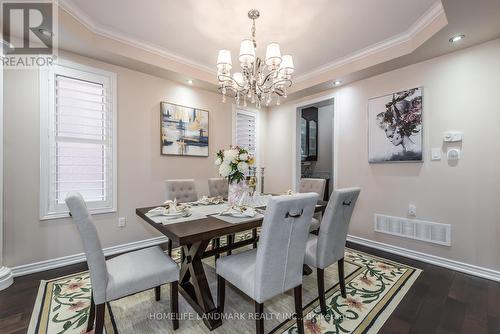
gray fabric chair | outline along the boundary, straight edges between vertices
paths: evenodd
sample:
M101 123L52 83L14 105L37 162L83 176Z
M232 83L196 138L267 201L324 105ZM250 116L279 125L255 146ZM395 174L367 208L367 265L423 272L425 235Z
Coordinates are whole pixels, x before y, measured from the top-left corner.
M178 329L178 291L179 269L176 263L158 247L154 247L143 249L118 256L106 261L103 252L97 231L82 196L78 193L69 193L65 200L82 240L89 269L92 287L91 305L87 332L93 329L95 317L95 333L99 334L103 332L105 305L107 302L150 289L155 288L156 300L160 300L160 286L167 283L171 283L170 287L171 297L171 308L174 329Z
M226 179L222 178L209 178L208 181L209 191L209 195L210 197L214 197L221 196L226 199L228 198L228 182Z
M312 178L301 178L299 185L299 192L302 193L314 192L318 194L319 198L319 200L323 200L326 184L326 180L324 179Z
M318 194L319 200L323 200L326 186L326 179L310 178L301 178L299 185L299 192L301 193L314 192ZM320 226L322 216L320 212L313 214L312 224L311 222L310 231L316 231Z
M266 209L257 249L253 249L238 254L220 258L216 264L216 271L218 279L218 310L222 313L224 309L225 279L255 301L256 323L257 333L261 334L264 330L264 324L262 316L264 302L291 289L294 289L296 314L299 333L304 333L302 314L302 269L306 243L312 216L319 196L313 193L288 196L278 196L270 199Z
M318 288L320 304L322 313L326 316L326 308L324 284L324 269L334 263L338 262L339 279L342 297L346 298L346 293L344 273L344 255L349 223L358 197L360 193L360 188L347 188L335 190L327 205L318 235L309 234L306 249L305 259L304 263L309 266L317 268Z
M175 180L165 180L166 186L166 200L172 200L177 199L177 203L193 202L198 200L198 197L196 189L195 182L193 179L179 179Z

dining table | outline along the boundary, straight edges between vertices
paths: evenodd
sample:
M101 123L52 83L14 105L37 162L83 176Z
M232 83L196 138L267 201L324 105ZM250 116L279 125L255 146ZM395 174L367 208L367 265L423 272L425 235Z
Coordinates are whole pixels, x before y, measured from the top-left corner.
M182 253L179 283L179 292L198 314L210 331L222 325L222 320L218 312L211 293L202 260L211 256L218 256L223 253L230 252L235 249L251 245L257 245L258 237L257 233L252 233L250 238L238 241L233 241L227 244L212 243L212 247L208 247L211 242L225 236L232 236L237 233L250 230L254 231L262 225L267 201L273 195L260 195L257 201L254 201L255 214L252 218L247 216L237 217L221 214L222 212L227 210L229 206L226 202L222 203L203 205L198 202L188 203L190 215L175 218L151 215L149 211L162 205L139 208L136 209L136 214L144 221L166 236L174 247L181 247ZM318 201L314 212L324 212L327 202L323 201Z

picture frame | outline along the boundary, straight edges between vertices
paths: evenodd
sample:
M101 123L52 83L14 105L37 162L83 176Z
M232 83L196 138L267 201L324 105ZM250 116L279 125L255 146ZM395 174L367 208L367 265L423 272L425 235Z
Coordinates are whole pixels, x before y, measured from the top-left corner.
M409 162L423 162L423 87L417 87L369 99L368 104L368 159L369 163Z
M209 157L209 111L203 109L185 106L168 102L160 102L160 154L166 156L178 156Z

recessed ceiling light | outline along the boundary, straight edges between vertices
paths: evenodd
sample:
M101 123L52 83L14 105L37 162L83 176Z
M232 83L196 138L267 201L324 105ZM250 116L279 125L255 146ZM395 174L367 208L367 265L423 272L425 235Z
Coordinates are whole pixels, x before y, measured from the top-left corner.
M462 35L457 35L450 38L449 41L450 43L454 43L459 41L465 38L465 35L461 34Z
M193 84L193 80L189 79L188 78L187 82L190 86L191 85Z
M54 34L50 31L44 28L39 28L38 31L42 34L48 37L52 37L53 35Z
M338 80L334 81L334 86L338 86L343 83L341 82L343 81Z

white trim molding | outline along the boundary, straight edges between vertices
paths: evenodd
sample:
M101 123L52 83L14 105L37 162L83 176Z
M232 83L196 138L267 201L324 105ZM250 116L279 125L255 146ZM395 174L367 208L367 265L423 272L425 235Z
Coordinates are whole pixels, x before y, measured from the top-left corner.
M500 272L492 269L477 266L428 254L400 247L363 238L351 235L348 234L347 241L390 253L424 262L471 275L495 281L500 282Z
M406 31L382 41L369 46L344 57L339 58L331 62L316 68L295 78L296 83L309 79L326 72L340 67L364 58L371 56L380 52L405 43L413 39L428 26L441 16L445 16L445 12L441 1L438 1L431 7L411 26Z
M87 29L93 33L140 49L144 51L152 53L173 61L201 70L214 75L216 74L216 69L188 58L184 57L158 45L151 43L146 43L137 39L133 38L128 35L109 29L99 24L76 5L67 1L60 1L59 4L62 9L69 14Z
M0 267L0 291L5 289L9 287L12 283L13 285L13 275L12 270L6 267Z
M85 253L79 253L77 254L71 255L53 259L33 263L17 266L12 268L12 276L15 277L57 268L86 261ZM124 244L105 248L103 250L105 256L109 256L124 253L143 248L155 246L167 242L169 238L163 236L153 238Z

